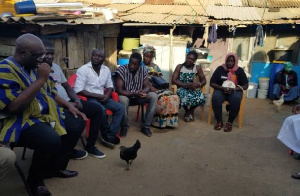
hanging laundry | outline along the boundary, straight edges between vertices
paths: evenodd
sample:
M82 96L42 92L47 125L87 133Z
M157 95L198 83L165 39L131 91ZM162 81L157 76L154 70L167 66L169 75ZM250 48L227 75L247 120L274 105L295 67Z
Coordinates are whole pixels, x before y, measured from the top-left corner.
M208 43L216 43L217 41L217 25L215 24L214 23L210 29L208 37Z
M258 27L256 29L256 35L255 39L254 46L259 45L259 46L263 46L263 42L264 36L263 29L262 25L258 25Z

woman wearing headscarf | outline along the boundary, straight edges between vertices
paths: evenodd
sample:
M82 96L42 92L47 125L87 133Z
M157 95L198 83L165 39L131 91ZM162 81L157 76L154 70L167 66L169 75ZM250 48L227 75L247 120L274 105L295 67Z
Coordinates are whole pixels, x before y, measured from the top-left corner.
M178 86L177 94L180 98L180 104L185 110L184 118L185 122L194 121L194 110L199 106L203 106L205 103L205 97L201 89L206 83L206 79L202 69L199 65L195 65L198 55L196 51L190 51L187 55L184 63L177 65L172 77L172 83Z
M226 108L229 113L228 119L226 123L224 128L224 132L230 132L232 129L232 124L237 115L239 111L241 102L243 95L243 91L248 88L248 80L245 73L243 69L238 66L238 56L234 53L229 53L225 59L225 63L217 68L213 74L210 81L210 86L214 88L214 91L212 97L212 105L215 116L217 122L213 129L218 130L223 129L222 110L222 104L225 100L229 102L229 107Z
M271 99L279 99L279 98L283 93L284 95L284 101L292 101L298 98L299 96L298 80L296 72L292 71L292 65L290 62L286 62L283 70L278 72L275 77L272 95Z
M156 111L156 113L153 119L152 125L156 127L162 128L167 127L177 127L178 125L178 117L179 101L179 97L176 95L172 94L172 92L167 89L158 89L154 87L152 78L154 77L152 76L162 76L162 74L161 70L158 65L152 62L152 61L155 56L155 48L152 46L145 46L143 50L143 58L142 65L145 66L148 73L149 80L151 85L150 87L152 92L156 92L158 95L158 105Z

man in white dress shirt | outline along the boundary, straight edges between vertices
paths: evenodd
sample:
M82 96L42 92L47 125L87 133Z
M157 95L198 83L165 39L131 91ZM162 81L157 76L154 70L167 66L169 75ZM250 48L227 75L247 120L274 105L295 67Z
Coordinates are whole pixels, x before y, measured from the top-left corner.
M113 82L111 76L111 72L109 68L103 64L105 59L105 55L103 51L99 49L95 49L92 51L91 62L84 65L79 68L76 73L77 77L74 89L77 94L87 97L88 101L96 103L103 108L104 112L107 109L112 110L113 114L111 123L109 124L107 120L103 118L103 122L101 126L101 142L106 146L112 149L115 145L120 143L120 139L117 136L124 114L125 109L123 105L111 99L111 93L114 89Z

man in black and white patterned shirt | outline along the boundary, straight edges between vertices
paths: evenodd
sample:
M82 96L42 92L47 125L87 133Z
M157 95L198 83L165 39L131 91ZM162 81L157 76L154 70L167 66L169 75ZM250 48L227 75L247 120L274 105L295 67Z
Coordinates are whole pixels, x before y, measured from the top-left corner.
M125 112L121 127L121 131L120 133L121 137L125 137L127 133L129 126L128 110L128 106L133 104L148 103L148 107L145 116L144 122L141 123L141 130L146 136L151 137L152 133L149 127L152 121L157 105L157 101L158 97L156 93L150 91L150 84L148 79L148 75L146 70L141 64L142 58L139 53L133 53L130 57L128 65L120 66L116 71L117 76L116 77L116 89L119 94L119 100L121 104L125 106Z

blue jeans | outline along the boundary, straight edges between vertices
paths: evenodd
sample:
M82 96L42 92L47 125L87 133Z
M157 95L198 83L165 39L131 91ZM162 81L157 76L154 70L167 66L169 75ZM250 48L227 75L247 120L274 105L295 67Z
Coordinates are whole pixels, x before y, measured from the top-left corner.
M107 101L103 102L99 102L99 100L95 98L88 98L88 101L95 103L102 107L103 114L102 115L102 116L106 116L106 109L107 109L111 110L113 114L112 117L112 121L109 126L109 124L106 118L103 118L100 129L101 131L101 135L104 137L111 138L115 138L120 128L124 115L124 107L120 103L115 101L110 98Z
M295 86L291 88L284 96L284 101L291 101L298 98L299 96L299 87L297 86ZM273 87L273 90L271 99L279 99L281 95L281 90L282 90L279 84L277 83L275 83Z
M131 103L134 102L138 103L139 101L144 103L148 103L148 107L146 111L145 118L144 122L141 123L141 128L145 127L143 126L147 126L149 127L151 125L155 112L157 105L158 96L157 94L153 92L149 92L146 98L139 98L131 99L126 96L119 95L119 100L120 102L125 108L124 118L122 124L122 128L126 129L130 128L129 127L128 108ZM134 100L136 99L141 99L139 100Z

